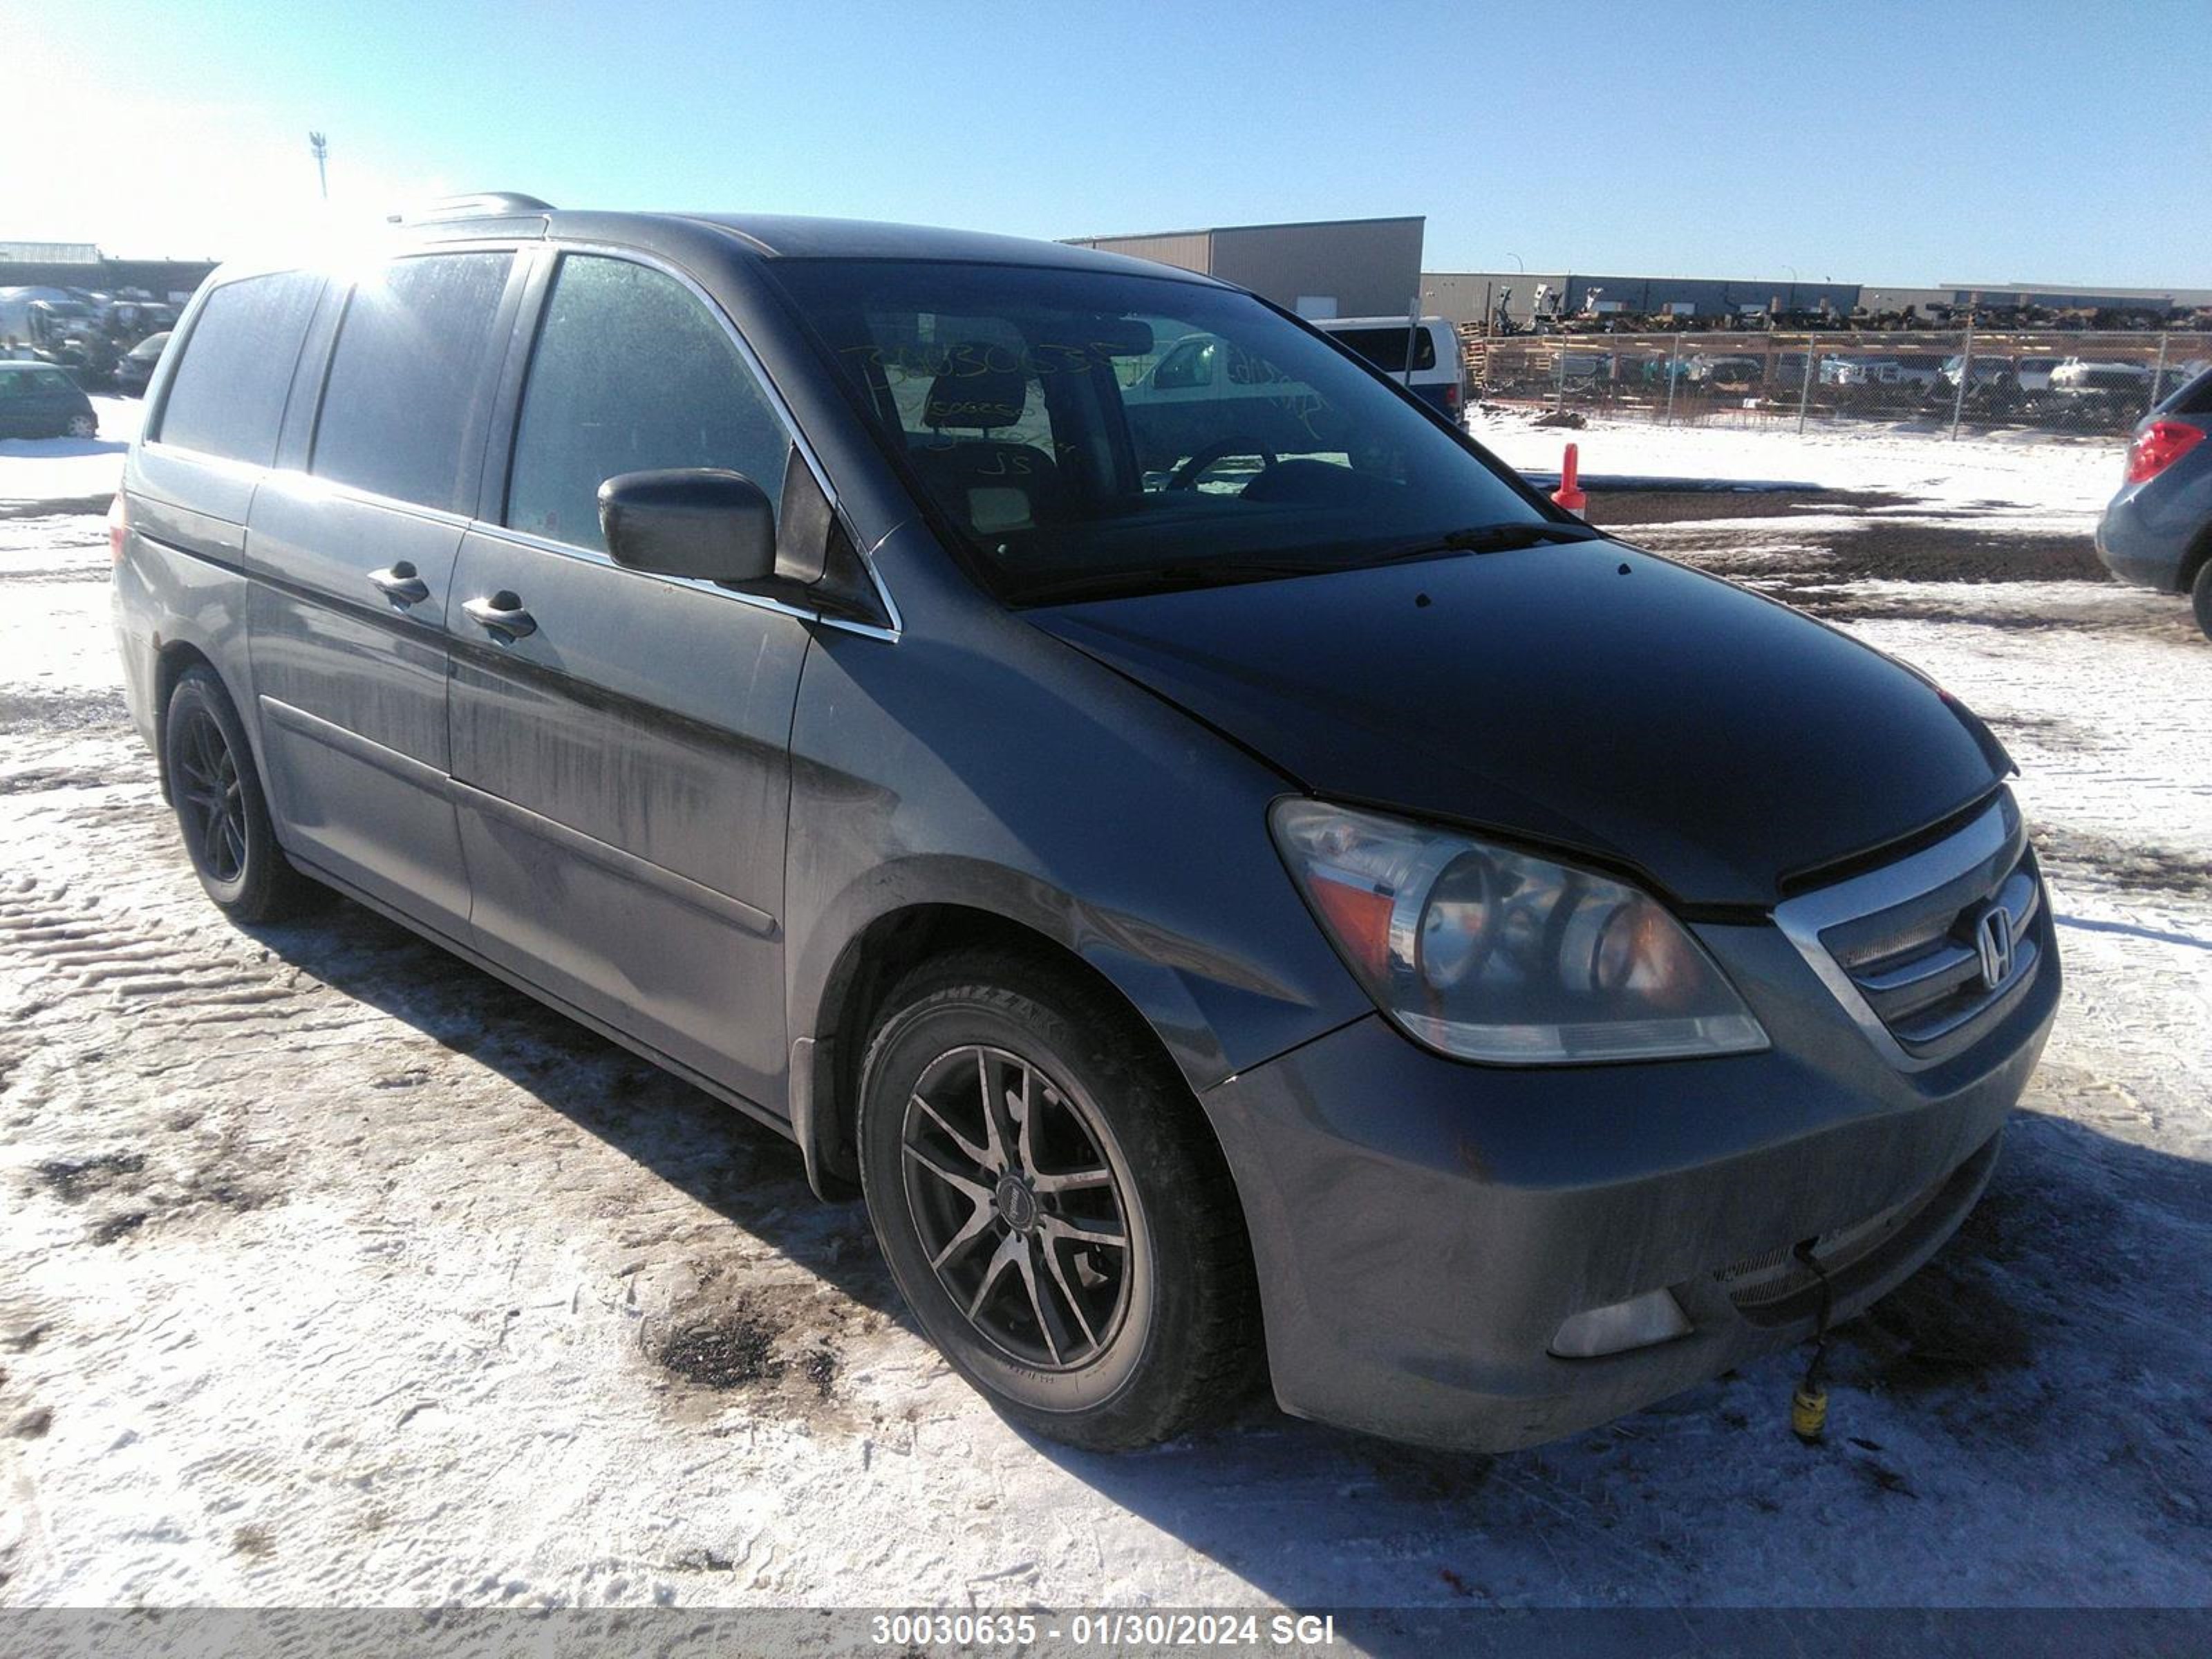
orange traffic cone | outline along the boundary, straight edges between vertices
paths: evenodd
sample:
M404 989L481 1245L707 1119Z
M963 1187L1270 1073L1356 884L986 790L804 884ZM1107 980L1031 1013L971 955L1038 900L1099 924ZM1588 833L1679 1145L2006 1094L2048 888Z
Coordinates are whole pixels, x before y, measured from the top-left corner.
M1586 504L1587 495L1578 483L1578 445L1570 442L1565 445L1560 483L1550 497L1554 502L1568 511L1579 514Z

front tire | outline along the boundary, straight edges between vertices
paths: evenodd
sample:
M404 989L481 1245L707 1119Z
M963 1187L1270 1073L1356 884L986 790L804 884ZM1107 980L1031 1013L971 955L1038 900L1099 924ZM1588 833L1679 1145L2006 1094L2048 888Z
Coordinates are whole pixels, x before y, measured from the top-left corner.
M1247 1391L1261 1359L1257 1304L1248 1241L1233 1186L1200 1110L1122 1004L1074 972L1004 951L971 950L924 966L896 987L862 1064L859 1139L864 1193L879 1241L906 1300L948 1361L1011 1420L1053 1439L1100 1451L1142 1446L1185 1431L1235 1404Z
M295 912L315 890L289 863L276 841L249 744L230 700L213 670L198 665L182 673L169 698L163 734L164 767L170 798L193 869L209 897L234 920L249 925L274 921Z

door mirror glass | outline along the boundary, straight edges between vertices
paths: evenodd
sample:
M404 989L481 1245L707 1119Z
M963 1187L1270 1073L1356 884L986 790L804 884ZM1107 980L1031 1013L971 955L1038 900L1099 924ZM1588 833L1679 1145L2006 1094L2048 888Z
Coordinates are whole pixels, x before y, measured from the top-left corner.
M606 548L616 563L630 569L737 586L763 581L775 573L776 544L775 510L765 491L748 476L726 469L681 468L625 473L605 480L598 490L598 510Z

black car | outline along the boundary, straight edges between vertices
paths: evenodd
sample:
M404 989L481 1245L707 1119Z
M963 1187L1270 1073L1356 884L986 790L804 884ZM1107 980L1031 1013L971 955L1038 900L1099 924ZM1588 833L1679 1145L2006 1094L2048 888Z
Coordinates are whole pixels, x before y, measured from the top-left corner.
M41 438L60 436L90 438L98 434L97 411L83 391L64 369L52 364L27 360L0 360L0 437Z
M429 215L367 268L222 270L201 290L157 371L115 512L117 627L128 695L208 895L242 921L276 915L315 882L393 917L796 1139L819 1191L861 1194L917 1322L1001 1411L1042 1432L1095 1448L1145 1443L1231 1406L1263 1371L1289 1411L1391 1435L1497 1449L1547 1439L1659 1398L1865 1308L1949 1237L1982 1189L2060 994L2052 921L1996 738L1919 674L1785 606L1602 535L1550 503L1395 381L1276 307L1212 279L1090 250L962 233L806 219L558 212L529 198L490 198ZM1174 343L1205 336L1222 356L1212 396L1135 395Z
M118 360L113 374L116 389L127 395L143 395L149 383L161 353L171 337L170 331L163 331L145 337Z

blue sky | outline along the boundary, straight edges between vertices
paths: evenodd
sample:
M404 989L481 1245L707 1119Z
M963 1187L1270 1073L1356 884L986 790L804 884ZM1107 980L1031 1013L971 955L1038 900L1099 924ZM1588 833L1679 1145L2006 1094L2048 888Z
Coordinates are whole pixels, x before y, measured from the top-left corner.
M159 7L77 0L15 13L9 76L40 163L0 178L0 236L91 240L122 253L229 254L317 214L306 130L328 131L336 208L364 219L422 189L526 188L564 205L764 210L908 219L1051 237L1285 219L1425 213L1429 269L1554 268L1912 283L2016 281L2212 286L2212 125L2202 111L2212 0L2132 0L2122 7L1936 0L1922 4L1394 3L1030 4L490 4L209 0Z

